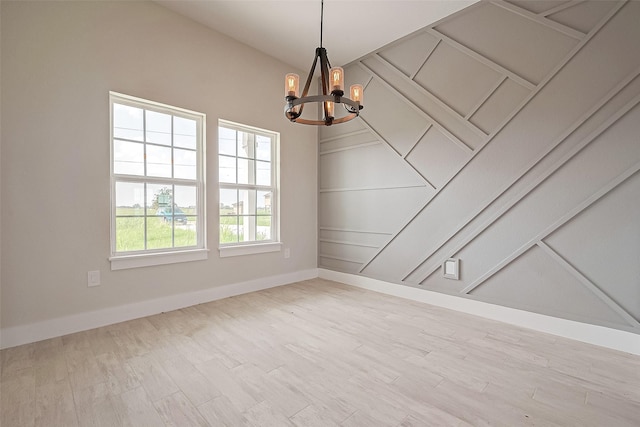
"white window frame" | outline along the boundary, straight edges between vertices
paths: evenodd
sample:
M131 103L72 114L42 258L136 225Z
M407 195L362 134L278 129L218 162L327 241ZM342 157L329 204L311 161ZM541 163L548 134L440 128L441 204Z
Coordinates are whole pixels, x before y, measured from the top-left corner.
M110 254L111 270L117 270L208 259L206 232L205 163L206 156L205 152L206 118L205 114L111 91L109 95L110 121L110 237ZM141 182L153 184L179 185L184 184L193 185L195 181L176 178L158 178L149 176L114 174L114 133L113 112L114 104L121 104L180 117L196 120L196 177L195 182L197 203L196 216L196 238L197 242L195 246L157 249L150 249L122 252L116 251L116 182Z
M271 156L271 180L272 184L269 188L272 193L271 207L272 219L271 239L263 241L259 241L255 240L251 241L227 243L220 243L220 222L221 216L218 208L218 246L221 257L228 257L281 251L282 245L279 232L280 228L280 136L279 132L255 127L222 119L218 119L218 134L220 126L238 131L257 134L267 136L272 139ZM250 189L265 190L265 187L252 184L244 184L222 183L219 179L219 168L218 171L218 199L220 194L220 189L229 189L233 188L242 189ZM217 158L219 159L219 137L216 143Z

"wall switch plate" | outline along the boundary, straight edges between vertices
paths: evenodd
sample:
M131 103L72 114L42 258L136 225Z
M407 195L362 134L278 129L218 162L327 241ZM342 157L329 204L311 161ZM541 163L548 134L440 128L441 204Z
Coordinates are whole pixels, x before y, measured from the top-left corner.
M284 258L286 259L290 258L290 248L285 248L284 251Z
M89 271L88 274L88 287L90 287L99 286L101 283L100 276L100 272L101 271L98 270L94 271Z
M442 266L443 273L443 277L448 279L459 280L459 259L450 258L445 261Z

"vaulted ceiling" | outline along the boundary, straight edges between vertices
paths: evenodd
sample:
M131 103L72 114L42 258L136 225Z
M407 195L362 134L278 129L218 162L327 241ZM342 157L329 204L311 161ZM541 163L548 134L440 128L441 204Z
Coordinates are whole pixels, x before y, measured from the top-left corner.
M321 0L156 0L157 3L268 54L286 63L303 70L308 69L312 63L315 48L319 46ZM372 51L449 15L477 1L475 0L326 0L324 7L324 30L323 45L327 49L332 65L344 65Z

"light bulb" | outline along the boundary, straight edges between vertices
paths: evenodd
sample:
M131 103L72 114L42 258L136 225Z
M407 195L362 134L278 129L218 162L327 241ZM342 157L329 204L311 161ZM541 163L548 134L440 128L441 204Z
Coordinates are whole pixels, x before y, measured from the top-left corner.
M291 96L298 97L299 91L299 76L294 73L290 73L285 76L285 97Z
M350 96L352 101L356 102L361 105L363 104L363 86L359 84L355 84L350 87Z
M342 67L334 67L330 69L330 79L331 91L339 91L344 92L344 71Z
M330 101L327 101L325 102L326 106L327 117L334 117L334 102Z

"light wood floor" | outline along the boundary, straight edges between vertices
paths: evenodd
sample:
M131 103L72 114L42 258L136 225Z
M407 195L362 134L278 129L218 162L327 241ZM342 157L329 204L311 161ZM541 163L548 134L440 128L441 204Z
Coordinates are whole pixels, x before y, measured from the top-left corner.
M640 357L576 342L401 299L316 279L1 351L1 426L224 426L456 426L465 425L608 426L640 426Z

